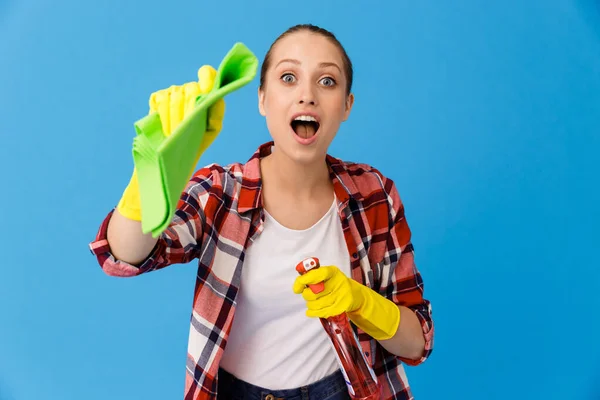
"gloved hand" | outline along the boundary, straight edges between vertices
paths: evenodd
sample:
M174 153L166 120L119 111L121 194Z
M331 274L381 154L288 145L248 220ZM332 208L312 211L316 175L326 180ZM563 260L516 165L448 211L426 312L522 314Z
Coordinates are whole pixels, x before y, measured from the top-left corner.
M327 318L345 313L353 323L376 340L387 340L394 336L399 326L400 320L400 310L396 304L369 288L348 277L335 266L321 266L320 268L309 271L305 274L297 277L293 286L293 291L297 294L301 293L307 305L306 315L310 317ZM307 285L320 283L324 282L324 290L316 295Z
M198 81L186 83L182 85L173 85L168 88L152 93L149 100L150 109L149 113L158 112L164 135L169 136L194 108L198 96L209 92L213 86L217 72L212 66L204 65L198 71ZM207 110L207 128L196 157L196 163L204 152L212 143L221 131L225 110L225 100L221 98ZM118 204L117 208L122 215L132 220L141 221L141 209L137 175L135 167L132 176Z

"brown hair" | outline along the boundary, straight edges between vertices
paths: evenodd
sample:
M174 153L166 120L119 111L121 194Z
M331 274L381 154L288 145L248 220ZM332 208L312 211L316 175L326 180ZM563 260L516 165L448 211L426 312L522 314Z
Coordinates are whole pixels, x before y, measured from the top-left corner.
M286 36L296 32L308 31L309 32L321 35L329 39L341 52L344 65L343 66L347 81L346 88L346 94L350 94L352 86L353 76L353 67L351 61L344 48L333 33L323 28L310 24L299 24L294 26L293 26L280 35L271 45L265 56L261 69L260 76L260 88L263 89L265 84L265 76L270 64L272 50L276 43Z

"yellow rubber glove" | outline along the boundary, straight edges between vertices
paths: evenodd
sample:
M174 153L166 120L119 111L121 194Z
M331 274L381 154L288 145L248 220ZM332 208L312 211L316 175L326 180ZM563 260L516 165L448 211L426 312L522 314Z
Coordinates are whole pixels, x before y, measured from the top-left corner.
M186 83L182 85L173 85L168 88L152 93L149 100L150 113L158 112L164 135L169 136L186 117L194 107L198 96L207 93L212 89L217 72L211 65L204 65L198 71L198 81ZM225 110L225 104L224 99L220 99L207 110L207 128L196 157L196 163L204 152L212 143L221 131ZM132 220L141 221L141 209L137 175L135 167L131 179L118 204L117 208L121 214Z
M348 277L335 266L322 266L296 278L293 287L294 293L302 295L307 305L306 315L310 317L327 318L345 313L354 324L376 340L387 340L394 336L399 326L400 320L400 311L397 305L380 294ZM319 283L324 281L324 290L316 295L307 285Z

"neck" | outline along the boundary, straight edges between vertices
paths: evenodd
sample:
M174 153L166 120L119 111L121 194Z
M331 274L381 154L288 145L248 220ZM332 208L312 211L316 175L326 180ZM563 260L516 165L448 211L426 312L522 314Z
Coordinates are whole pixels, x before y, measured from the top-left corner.
M313 163L303 164L294 161L289 158L283 153L274 149L273 153L263 159L261 165L263 180L273 187L277 187L279 191L300 199L313 197L316 194L329 189L331 185L328 168L325 159Z

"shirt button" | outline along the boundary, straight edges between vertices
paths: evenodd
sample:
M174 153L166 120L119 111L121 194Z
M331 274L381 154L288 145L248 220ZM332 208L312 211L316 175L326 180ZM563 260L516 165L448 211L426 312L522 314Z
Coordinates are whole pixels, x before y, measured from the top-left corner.
M354 259L357 259L358 257L358 255L355 251L352 255L353 260Z

